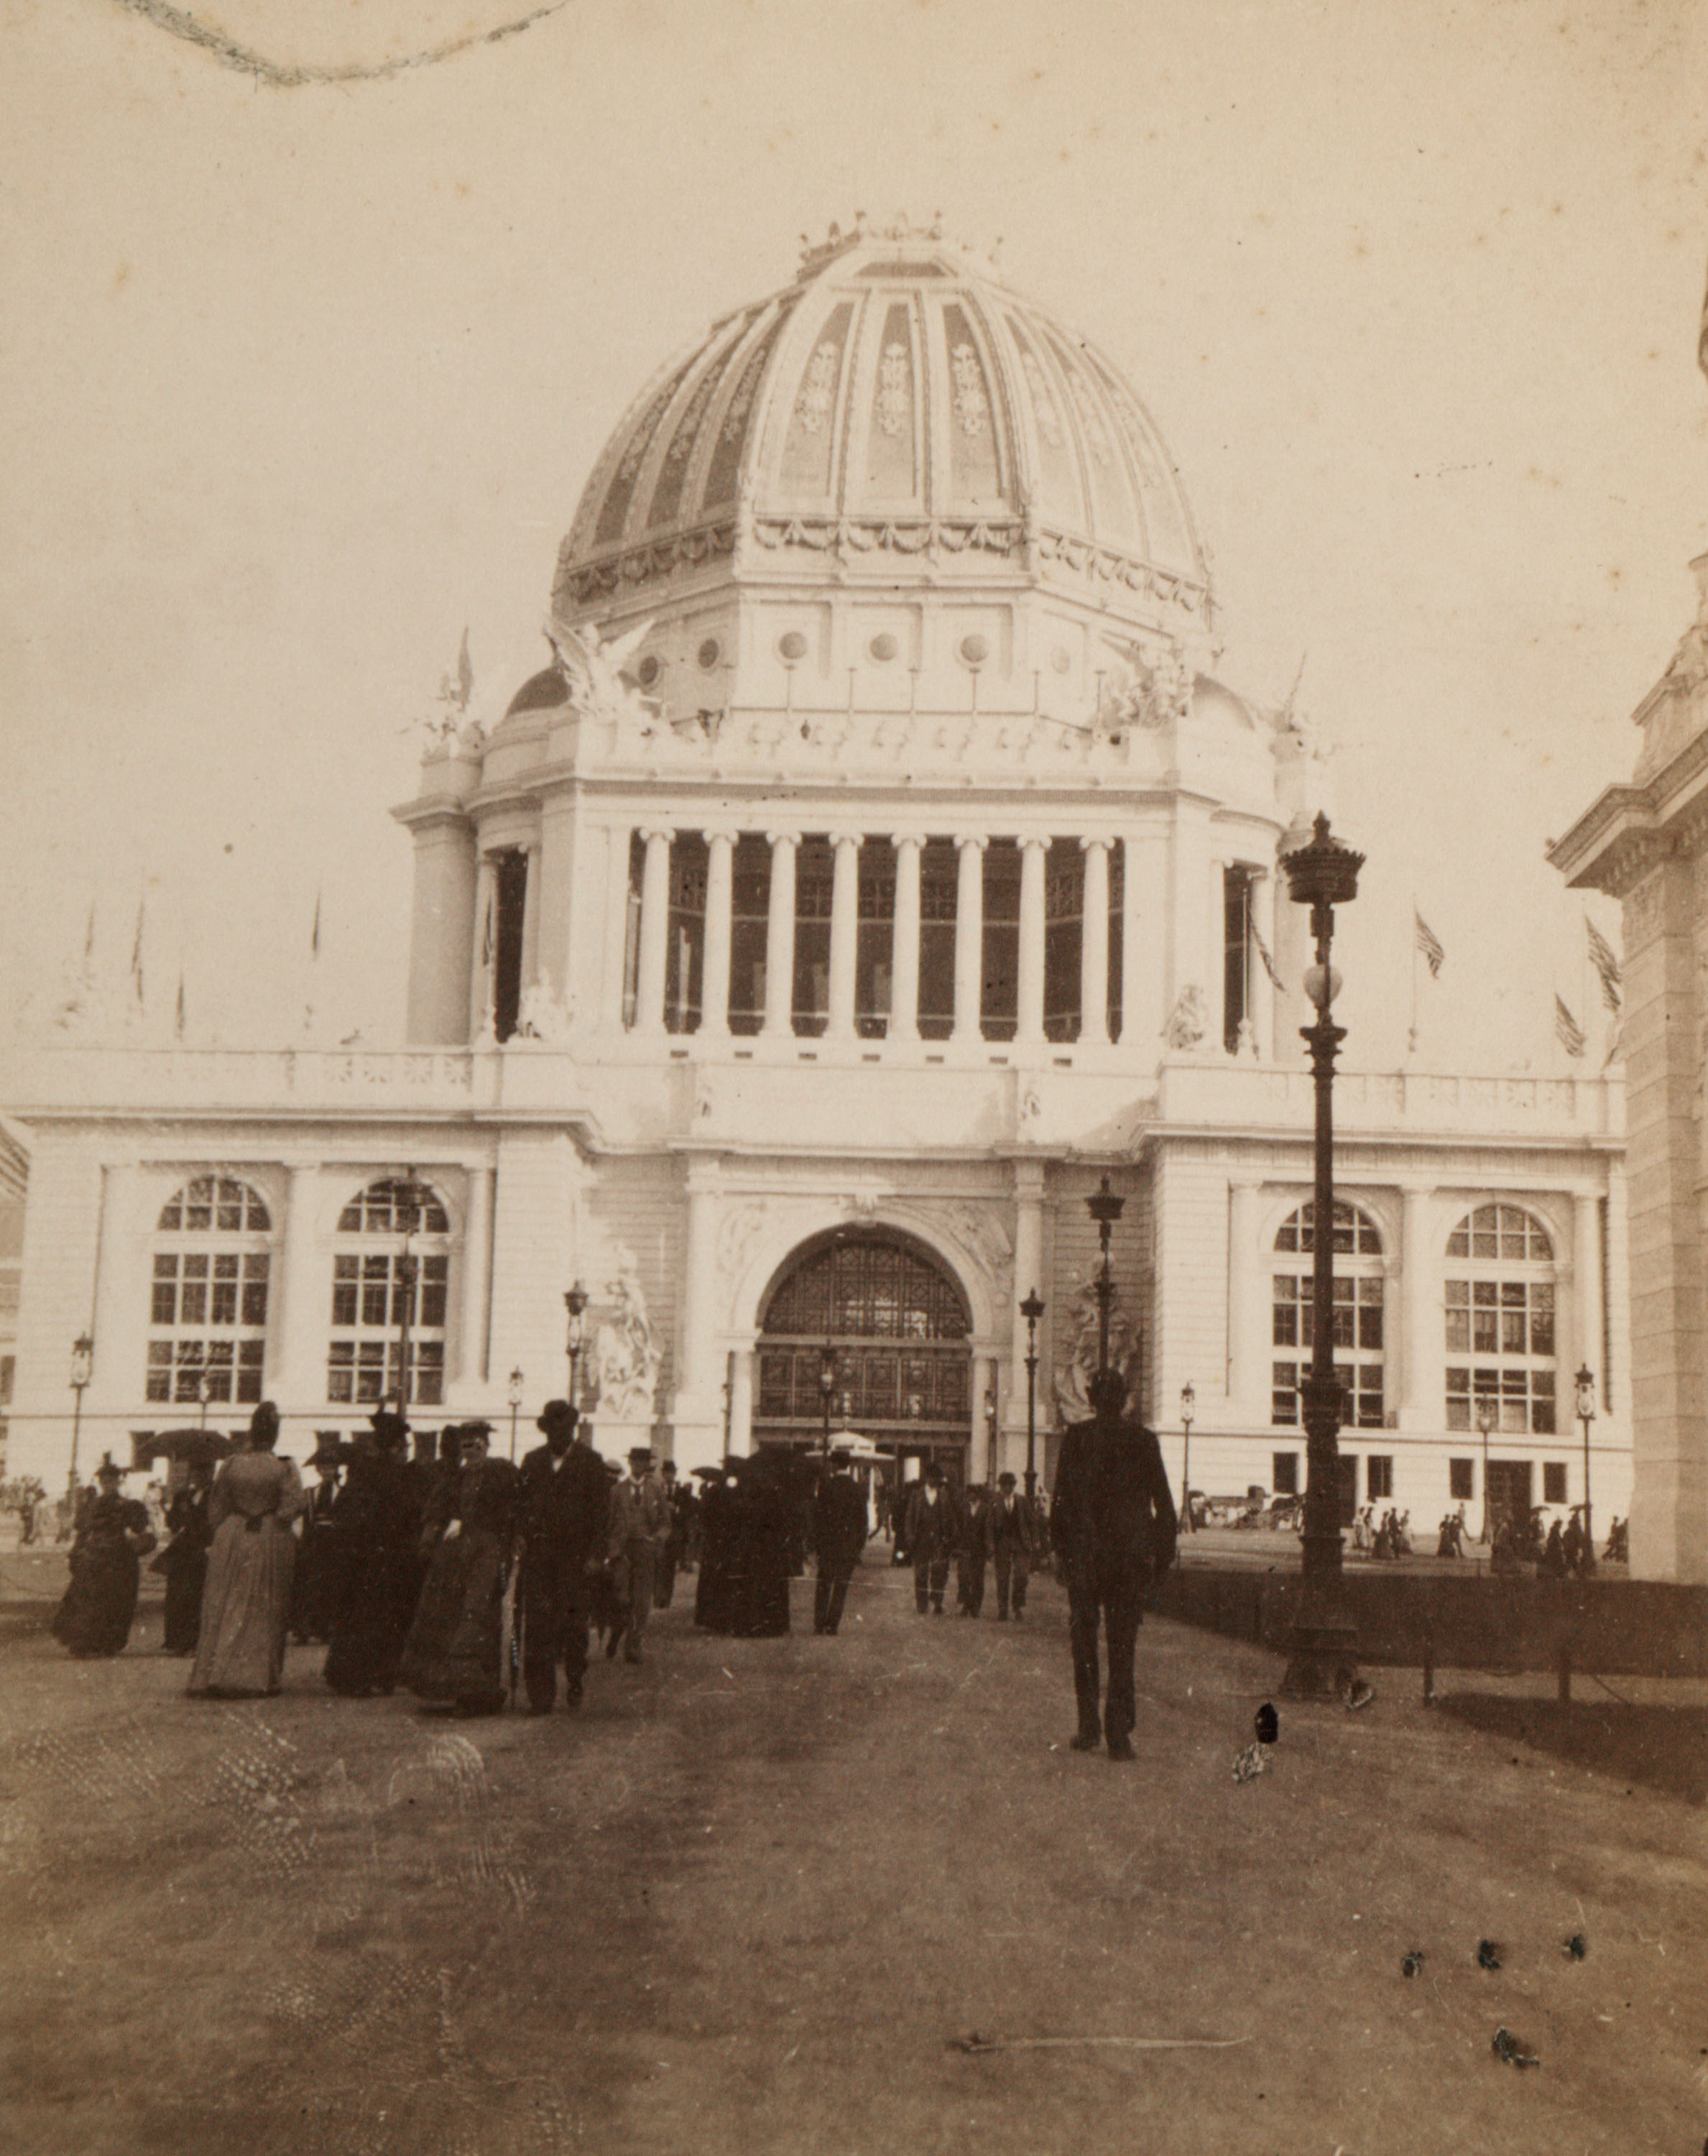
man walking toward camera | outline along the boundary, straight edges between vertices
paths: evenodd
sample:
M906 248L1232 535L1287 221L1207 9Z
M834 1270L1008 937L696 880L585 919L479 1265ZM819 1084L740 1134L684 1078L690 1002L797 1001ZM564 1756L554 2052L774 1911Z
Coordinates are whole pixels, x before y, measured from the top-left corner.
M1126 1383L1116 1371L1103 1371L1088 1387L1095 1419L1071 1426L1064 1435L1050 1515L1052 1541L1064 1563L1069 1601L1069 1633L1079 1722L1072 1748L1088 1752L1105 1738L1110 1759L1131 1760L1131 1733L1136 1721L1134 1671L1136 1634L1148 1582L1173 1563L1177 1522L1157 1436L1124 1413ZM1100 1726L1099 1625L1103 1630L1108 1660L1107 1690Z
M1023 1618L1030 1568L1038 1549L1037 1527L1032 1507L1024 1496L1016 1494L1016 1476L1006 1471L998 1478L998 1495L988 1512L985 1529L987 1546L994 1569L998 1621Z

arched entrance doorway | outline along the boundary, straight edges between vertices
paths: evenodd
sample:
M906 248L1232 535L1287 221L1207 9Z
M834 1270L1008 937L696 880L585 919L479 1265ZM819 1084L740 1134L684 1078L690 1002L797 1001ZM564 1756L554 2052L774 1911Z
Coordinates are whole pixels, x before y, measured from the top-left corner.
M966 1298L949 1270L925 1245L896 1229L842 1229L802 1246L776 1279L763 1306L757 1345L758 1369L753 1432L756 1443L806 1447L820 1443L825 1422L821 1375L827 1348L835 1364L830 1408L833 1429L849 1425L899 1461L935 1458L955 1482L962 1481L971 1431L971 1318Z

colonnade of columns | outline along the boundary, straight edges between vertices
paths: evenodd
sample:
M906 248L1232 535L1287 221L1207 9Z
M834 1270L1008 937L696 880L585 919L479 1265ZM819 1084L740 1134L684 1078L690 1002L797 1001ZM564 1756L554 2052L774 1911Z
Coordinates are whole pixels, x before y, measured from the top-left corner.
M951 1040L966 1044L982 1039L984 855L991 834L964 831L952 835L957 855ZM792 1037L798 857L803 834L778 828L764 834L770 849L762 1039ZM855 1038L859 859L864 833L837 828L828 834L833 861L825 1039L849 1041ZM644 828L633 1030L654 1034L665 1031L671 829ZM1080 921L1080 1042L1090 1046L1109 1045L1110 854L1116 838L1098 833L1078 839L1085 857ZM895 879L891 918L890 1040L917 1040L921 914L921 868L925 833L895 833ZM735 829L715 824L704 829L707 861L700 1033L709 1037L728 1034ZM1045 860L1054 839L1047 834L1019 836L1020 870L1016 1039L1023 1045L1044 1043L1046 957ZM1130 887L1137 891L1136 841L1125 839ZM1127 921L1128 943L1136 940L1136 921Z

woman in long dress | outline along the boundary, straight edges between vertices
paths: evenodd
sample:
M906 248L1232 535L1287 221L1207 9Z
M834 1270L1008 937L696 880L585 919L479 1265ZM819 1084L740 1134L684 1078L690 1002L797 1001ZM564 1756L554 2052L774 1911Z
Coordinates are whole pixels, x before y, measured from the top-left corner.
M69 1560L69 1583L52 1623L53 1635L78 1659L105 1657L120 1654L127 1642L138 1594L141 1557L154 1547L146 1507L121 1495L122 1472L108 1455L96 1471L97 1493L83 1506Z
M503 1602L512 1558L521 1490L520 1471L508 1461L488 1458L490 1424L475 1421L461 1426L462 1466L439 1481L427 1509L421 1542L428 1567L400 1669L401 1681L423 1700L449 1704L461 1716L498 1712L503 1707Z
M275 1694L280 1687L296 1544L292 1525L305 1499L295 1462L274 1455L280 1420L275 1405L263 1401L252 1416L248 1449L224 1461L209 1497L208 1522L213 1533L197 1653L187 1691L195 1697L253 1697Z

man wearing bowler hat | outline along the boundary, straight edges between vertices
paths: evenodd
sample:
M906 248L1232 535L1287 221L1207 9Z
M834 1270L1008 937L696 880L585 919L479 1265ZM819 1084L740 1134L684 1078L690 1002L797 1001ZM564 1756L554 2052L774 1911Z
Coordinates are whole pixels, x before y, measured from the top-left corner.
M1038 1531L1033 1508L1023 1496L1017 1495L1015 1474L1005 1471L998 1478L998 1496L989 1508L985 1522L986 1543L994 1566L998 1620L1023 1618L1031 1565L1038 1550Z
M834 1635L838 1631L849 1584L867 1538L866 1503L849 1471L854 1456L848 1448L835 1448L829 1454L830 1471L821 1478L814 1500L811 1526L811 1543L817 1561L814 1632Z
M643 1643L648 1617L654 1601L656 1562L671 1527L670 1508L649 1447L635 1446L628 1452L628 1476L612 1490L608 1551L623 1614L623 1641L625 1660L637 1665L643 1661Z
M566 1706L572 1712L581 1704L587 1661L593 1584L603 1567L610 1503L603 1462L590 1446L590 1432L568 1400L548 1401L536 1421L546 1440L521 1461L521 1562L517 1600L522 1626L522 1666L531 1714L546 1714L555 1704L557 1665L562 1661L566 1678Z

